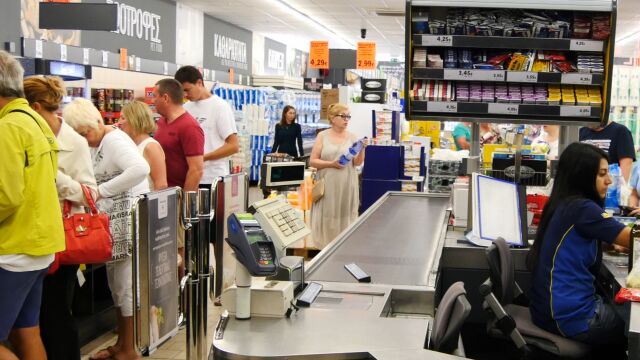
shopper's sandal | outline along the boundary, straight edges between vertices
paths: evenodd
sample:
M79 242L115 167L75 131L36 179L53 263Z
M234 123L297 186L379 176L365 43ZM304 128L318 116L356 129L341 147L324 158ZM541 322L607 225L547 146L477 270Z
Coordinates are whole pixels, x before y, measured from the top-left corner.
M116 348L112 346L109 346L105 348L90 356L89 360L107 360L112 358L117 352Z

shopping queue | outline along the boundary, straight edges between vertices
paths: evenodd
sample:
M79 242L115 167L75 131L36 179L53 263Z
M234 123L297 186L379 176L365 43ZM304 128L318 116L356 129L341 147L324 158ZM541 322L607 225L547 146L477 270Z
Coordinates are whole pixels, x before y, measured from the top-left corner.
M14 295L0 297L0 359L81 359L77 327L71 312L71 302L81 262L60 264L55 254L64 251L74 230L63 226L63 220L88 211L84 208L97 205L101 212L112 215L124 204L130 204L135 197L149 191L177 185L187 191L196 191L203 175L209 169L213 176L228 175L228 169L218 169L228 155L238 151L233 113L228 104L218 101L209 112L217 117L204 115L196 120L182 106L185 92L181 83L174 79L163 79L156 84L153 101L161 116L154 139L148 135L156 129L150 109L142 102L133 102L122 109L123 116L117 127L105 125L99 111L86 99L77 99L63 109L62 118L57 115L65 92L62 80L56 77L36 76L23 80L24 70L16 59L7 52L0 51L0 142L2 166L0 173L0 293ZM119 217L110 221L108 229L103 229L114 242L106 261L108 282L116 309L118 338L116 343L91 355L92 359L136 359L140 357L134 347L133 328L132 252L134 245L134 234L119 229L130 229L130 217ZM202 124L216 121L230 124L221 136L218 127L207 127ZM209 145L209 153L205 153L205 139ZM222 136L223 144L216 140Z

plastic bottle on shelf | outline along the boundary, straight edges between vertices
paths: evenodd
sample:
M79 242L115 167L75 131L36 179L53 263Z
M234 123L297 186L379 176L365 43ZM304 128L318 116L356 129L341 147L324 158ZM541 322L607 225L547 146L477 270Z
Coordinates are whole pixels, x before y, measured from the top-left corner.
M363 149L364 145L364 140L367 138L363 138L363 139L358 140L352 144L352 145L345 154L341 155L338 161L341 166L344 166L348 163Z

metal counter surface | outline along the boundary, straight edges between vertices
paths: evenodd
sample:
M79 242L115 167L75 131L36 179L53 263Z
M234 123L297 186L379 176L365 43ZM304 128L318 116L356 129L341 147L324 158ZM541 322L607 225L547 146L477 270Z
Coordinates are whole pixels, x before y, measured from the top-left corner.
M626 261L621 261L619 257L609 255L605 253L603 256L602 266L600 270L600 274L603 280L600 285L610 298L613 304L613 298L620 288L626 285L627 270ZM633 302L614 306L619 315L626 321L628 320L629 333L628 334L628 354L630 360L640 360L640 303ZM625 264L625 266L620 265Z
M306 279L322 283L324 288L310 308L302 308L290 318L275 318L255 317L247 321L239 321L230 316L222 339L213 341L211 354L217 359L371 359L461 359L454 356L423 349L427 330L433 314L436 276L445 236L449 202L448 197L423 194L397 192L386 194L312 260L307 269ZM372 277L372 284L358 283L343 267L349 262L355 262Z
M446 218L448 218L449 197L441 195L391 192L373 205L353 224L340 235L310 263L306 275L308 279L315 281L330 281L352 283L358 282L344 269L344 265L354 262L370 275L373 283L434 287L437 273L437 263L440 256L446 231ZM436 273L432 273L431 269L436 269Z

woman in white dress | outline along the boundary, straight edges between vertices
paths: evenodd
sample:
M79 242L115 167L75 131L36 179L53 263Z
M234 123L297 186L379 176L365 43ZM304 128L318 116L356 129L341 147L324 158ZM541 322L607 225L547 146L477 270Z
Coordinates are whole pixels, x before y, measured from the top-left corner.
M319 249L323 248L357 218L359 202L359 187L356 166L362 165L364 161L364 150L360 151L350 162L343 166L338 161L341 155L346 153L357 139L355 135L347 130L348 123L351 117L348 107L343 104L337 103L329 106L328 113L331 128L318 134L310 156L310 165L318 170L318 180L324 179L324 196L313 204L311 214L312 244Z
M102 118L96 107L87 99L76 99L64 108L63 113L65 120L74 130L87 139L91 152L94 171L98 185L98 207L110 216L110 228L114 243L113 250L113 260L107 264L107 276L118 318L118 340L114 346L110 346L92 355L90 359L139 359L134 346L133 323L132 252L134 235L131 231L131 205L135 197L149 191L147 177L150 171L149 165L140 154L134 142L122 131L112 126L105 126Z
M134 142L137 146L140 153L145 159L150 167L150 173L148 177L149 186L152 191L164 189L168 186L167 182L165 156L164 152L160 144L149 135L156 130L156 127L151 110L147 104L136 100L127 104L122 108L121 117L118 123L120 129L126 133Z

